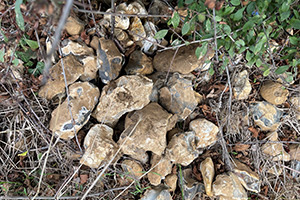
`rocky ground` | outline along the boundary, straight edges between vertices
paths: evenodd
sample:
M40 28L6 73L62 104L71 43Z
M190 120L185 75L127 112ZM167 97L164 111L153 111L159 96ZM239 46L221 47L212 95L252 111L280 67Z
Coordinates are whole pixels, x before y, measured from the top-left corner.
M173 5L156 0L151 4L141 1L117 3L115 9L117 14L112 21L110 5L105 1L75 2L64 26L57 50L51 50L56 41L55 37L64 11L52 3L46 5L42 3L24 4L21 8L31 14L25 17L26 24L33 27L26 34L38 41L39 47L33 60L46 62L41 74L34 74L39 68L32 69L11 54L22 47L11 42L0 46L4 53L1 65L0 112L0 160L1 164L0 173L1 196L7 199L34 197L38 199L167 199L296 199L299 194L300 148L299 144L300 124L299 75L293 83L288 83L275 74L264 77L257 68L248 68L243 55L237 55L222 73L209 74L210 67L218 67L212 39L206 53L198 58L195 53L199 43L192 43L171 48L169 40L154 37L161 26L166 26L166 16L172 14ZM5 26L14 20L11 10L13 5L0 3ZM19 33L12 33L16 39L20 39ZM88 10L100 10L90 14Z

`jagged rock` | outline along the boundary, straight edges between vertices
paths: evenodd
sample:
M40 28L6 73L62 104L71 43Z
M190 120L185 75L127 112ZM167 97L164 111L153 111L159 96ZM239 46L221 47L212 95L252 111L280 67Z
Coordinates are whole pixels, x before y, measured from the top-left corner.
M193 44L181 47L180 47L174 59L171 68L170 65L175 53L175 50L168 50L161 52L157 53L154 58L153 64L154 68L158 71L163 71L178 72L182 74L187 74L191 72L197 68L201 68L205 61L209 60L213 57L214 53L213 49L209 47L206 54L198 59L195 53L196 48L200 45L197 44Z
M289 147L290 152L289 150L289 152L291 159L292 160L296 160L300 161L300 146L297 144L291 144Z
M234 170L233 171L236 176L237 176L241 183L244 187L246 189L253 192L258 193L260 192L260 182L259 177L257 173L252 171L248 166L242 163L237 160L234 160L233 163Z
M161 44L162 40L158 39L155 39L154 37L157 32L155 25L151 22L147 21L146 23L145 21L144 27L146 34L146 39L142 40L142 51L147 54L150 55L152 55L157 49L157 44Z
M286 161L290 161L290 156L284 149L283 144L278 141L276 141L272 142L263 144L261 148L263 153L267 155L271 156L273 161L281 161L279 160Z
M119 40L119 41L124 48L132 46L134 43L129 37L126 31L125 31L121 29L115 29L114 34L117 40Z
M186 166L190 164L193 160L197 158L200 152L196 149L196 143L195 145L196 140L195 133L193 132L186 132L184 133L180 133L173 136L167 147L166 151L166 155L172 162L182 164L180 165Z
M70 99L69 106L67 99L52 112L51 120L49 129L58 136L63 139L69 139L73 138L78 131L86 124L90 117L91 112L94 108L98 101L100 93L98 88L91 84L87 82L77 82L69 86L69 95Z
M163 156L159 156L154 154L151 159L151 168L154 167L147 175L148 179L149 180L151 184L156 186L160 184L162 179L164 179L166 175L170 174L172 169L172 165L170 160Z
M152 81L146 77L142 76L134 75L126 75L128 76L123 76L114 81L112 81L102 89L101 97L100 98L99 103L93 114L98 121L114 126L122 115L128 112L141 109L150 102L149 97L151 93L153 85Z
M205 187L205 191L208 196L213 196L212 189L212 183L215 173L214 164L211 158L209 157L202 161L200 165L200 169L203 179L203 180Z
M277 105L284 103L286 101L289 94L289 90L285 89L283 85L279 83L271 81L268 81L262 85L260 92L261 96L267 101L272 104Z
M133 41L137 42L138 41L144 40L146 37L146 33L143 25L139 17L135 16L137 17L134 17L129 28L129 35L131 35L133 39Z
M199 104L204 100L204 99L203 95L199 94L198 92L194 91L195 97L198 105Z
M99 68L99 75L101 79L102 82L106 84L106 83L117 78L122 67L123 62L123 58L122 54L121 54L113 41L108 39L103 38L99 38L99 48L97 49L97 53L99 64L98 62Z
M191 114L196 107L198 102L197 101L192 85L192 81L184 76L183 76L178 73L173 73L169 78L165 87L161 88L159 91L159 100L160 104L170 112L174 114L177 114L183 120L187 118L187 116Z
M149 190L147 190L141 199L142 200L172 200L172 198L168 190L164 188L160 187L157 188Z
M215 181L213 184L213 189L214 195L220 197L220 199L227 200L247 200L247 194L245 190L241 184L238 178L234 173L230 172L229 171L229 175L225 174L222 174L217 176Z
M169 7L164 1L158 0L154 0L152 4L150 5L149 12L150 15L164 15L168 13L172 12L172 8ZM154 20L157 25L160 21L161 21L165 22L166 20L162 19L164 18L154 17Z
M177 176L176 174L170 174L166 176L164 181L167 186L169 187L169 191L172 192L174 192L176 190L178 177Z
M75 55L76 56L86 56L93 55L94 53L93 49L88 47L88 46L83 43L81 44L77 42L74 42L68 39L65 40L61 42L63 47L61 49L64 56L71 54Z
M90 46L95 50L97 50L99 47L100 38L96 36L93 36L92 41L91 39Z
M70 16L70 18L69 16L65 25L65 29L69 35L77 35L81 33L84 28L84 24L80 21L74 17Z
M183 181L180 181L181 189L182 191L183 189L183 195L185 200L194 200L196 195L199 194L204 193L205 191L205 189L204 184L203 184L199 182L194 178L192 169L191 168L187 168L187 169L182 170L182 177L179 173L179 179Z
M142 152L151 151L157 155L161 156L167 145L166 140L166 134L168 130L169 119L173 116L163 109L159 104L155 103L150 103L142 109L128 114L125 120L125 129L121 135L118 143L121 144L126 139L126 143L122 147L123 153L130 155L136 159L141 159L137 156Z
M61 64L63 60L63 63L66 79L67 84L69 85L75 82L81 75L84 71L84 69L80 62L77 61L73 55L68 55L51 68L49 74L50 78L49 78L44 86L42 86L39 92L39 96L43 97L49 100L56 96L57 95L65 92L65 84L63 72Z
M234 97L239 100L242 100L247 99L250 93L252 88L251 89L251 84L250 84L248 76L248 72L245 70L244 70L235 77L234 82Z
M296 112L296 116L299 121L300 119L300 96L293 96L290 100L292 104L292 105Z
M97 69L98 71L97 64L97 60L95 56L89 56L82 59L81 60L81 61L83 64L84 71L82 75L80 76L80 80L85 81L89 81L95 79L96 79L97 75Z
M270 132L268 133L266 138L270 141L278 141L278 134L275 130L274 132Z
M114 142L112 138L113 134L113 129L103 124L95 124L89 131L84 140L85 153L84 154L80 161L80 163L81 163L88 166L92 168L98 168L104 161L108 161L112 159L118 149L118 145Z
M121 30L126 30L128 29L130 24L130 20L129 17L125 16L115 16L115 27L118 28L123 29ZM104 18L103 19L109 22L110 26L112 24L111 19L111 15L104 15ZM126 14L126 12L122 10L121 10L116 13L122 14ZM111 12L111 9L109 9L105 12Z
M250 109L252 113L255 124L259 126L263 131L276 131L276 130L280 124L280 120L283 114L283 112L281 111L275 106L267 102L263 101L264 102L257 102L250 105Z
M144 75L151 74L153 71L152 58L148 57L143 53L140 51L136 50L130 55L128 63L125 68L126 73L129 74L140 74Z
M130 14L139 14L146 15L147 13L146 9L145 9L144 5L141 4L137 1L130 3L127 8L127 12L125 13Z
M137 161L131 160L125 160L123 161L122 162L122 166L123 170L133 176L137 179L138 179L144 174L143 171L144 171L142 166Z
M216 142L218 138L217 135L219 131L218 127L211 122L203 118L199 119L196 119L190 122L189 127L190 130L194 132L195 132L196 142L196 148L203 148L208 146L211 145Z

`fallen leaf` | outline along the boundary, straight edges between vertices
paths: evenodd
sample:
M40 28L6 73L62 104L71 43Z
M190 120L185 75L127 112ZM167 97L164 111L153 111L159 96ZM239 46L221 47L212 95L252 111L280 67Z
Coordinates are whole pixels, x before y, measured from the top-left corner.
M248 149L249 149L250 145L246 144L237 143L234 147L233 149L236 151L244 151Z
M259 134L259 131L253 127L249 127L248 130L254 135L251 135L255 138L257 138Z
M83 184L87 182L88 178L88 174L81 174L80 177L80 184Z
M216 0L206 0L205 3L206 6L211 9L215 8Z

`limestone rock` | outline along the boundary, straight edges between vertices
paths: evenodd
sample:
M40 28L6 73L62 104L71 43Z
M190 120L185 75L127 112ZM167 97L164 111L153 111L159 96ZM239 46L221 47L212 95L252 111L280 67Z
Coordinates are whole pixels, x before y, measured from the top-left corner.
M112 138L113 134L113 129L103 124L95 124L89 131L87 135L84 140L85 153L84 154L80 161L80 163L81 163L88 166L92 168L98 168L102 163L102 162L106 161L106 162L112 159L118 149L118 145L114 142Z
M84 71L84 69L80 62L77 61L73 55L68 55L51 68L49 73L50 77L44 86L42 86L39 92L39 96L43 97L49 100L56 96L57 95L65 92L65 84L62 67L61 63L63 62L64 69L66 77L66 81L68 85L69 85L75 82L81 75Z
M162 179L164 179L166 175L170 174L172 169L172 165L170 160L163 156L159 156L154 154L151 159L151 168L154 167L147 175L148 179L149 180L151 184L156 186L160 184Z
M283 144L275 141L275 143L273 142L263 144L261 148L262 148L262 152L267 155L271 156L273 161L280 161L278 160L286 161L290 161L290 156L284 149Z
M270 141L278 141L278 134L275 130L274 132L270 132L268 133L266 138Z
M239 100L242 100L247 99L250 93L252 88L251 89L251 84L250 84L248 76L248 72L245 70L244 70L235 77L234 82L234 97Z
M209 157L202 161L200 165L200 169L203 179L203 180L205 187L205 191L208 196L213 196L212 189L212 183L215 173L214 164L211 158Z
M245 190L241 184L238 178L234 173L230 172L229 175L225 174L222 174L217 176L215 181L213 184L213 189L214 195L220 197L220 199L224 199L230 200L228 199L235 200L247 200L247 194Z
M280 120L283 114L283 112L281 111L275 106L267 102L263 101L264 102L257 102L250 105L250 109L253 115L254 123L260 127L262 131L276 131L276 130L280 124Z
M126 139L126 143L122 146L123 153L130 155L135 158L138 159L135 155L140 154L141 151L151 151L157 155L161 156L166 147L166 136L168 124L170 119L172 115L165 111L159 104L155 103L150 103L142 109L128 114L125 120L125 129L121 135L118 143L121 144Z
M190 122L189 127L189 129L195 132L196 140L196 148L203 148L208 146L211 145L216 142L218 138L217 135L219 131L218 127L211 122L203 118L199 119L196 119Z
M203 193L205 192L205 188L203 184L197 181L194 177L193 172L191 168L187 168L187 169L182 170L182 175L183 176L179 175L180 180L183 179L180 182L181 187L183 191L183 195L185 200L194 200L196 195L199 194Z
M146 39L146 33L143 25L139 17L135 16L137 17L134 17L129 28L129 33L132 37L135 42L139 41L144 40L145 37Z
M122 166L123 170L133 176L137 179L138 179L144 174L143 171L144 171L142 166L136 161L132 160L127 160L129 159L122 161Z
M145 9L144 5L143 5L137 1L130 3L127 8L127 12L125 13L130 14L139 14L146 15L147 13L146 9Z
M166 155L172 162L182 164L180 165L186 166L190 164L193 160L197 158L199 154L199 152L196 148L195 140L196 140L194 132L184 132L186 133L182 133L174 135L168 145L166 151Z
M63 47L61 49L64 56L71 54L75 55L76 56L86 56L93 55L94 53L93 49L89 47L83 43L81 44L77 42L72 41L68 39L67 39L63 41L62 42Z
M170 192L174 192L176 190L178 177L177 176L176 174L171 174L167 175L164 181L167 186L169 186L169 190Z
M78 131L86 124L90 117L91 112L94 108L98 101L100 93L98 88L91 84L87 82L77 82L69 86L70 106L67 99L52 112L52 115L49 129L58 136L63 139L69 139L73 138ZM71 109L72 115L71 117L70 111ZM71 107L69 111L69 106Z
M134 43L129 37L126 31L125 31L121 29L115 29L114 34L117 40L119 40L119 41L124 48L132 46Z
M146 39L142 40L142 51L147 54L150 55L152 55L157 49L157 44L161 44L162 40L158 39L155 39L154 37L157 32L155 25L152 22L146 21L144 25L145 33L146 31Z
M96 117L98 121L114 126L122 115L128 112L141 109L150 102L149 96L150 96L152 90L153 84L151 80L143 76L133 75L129 75L127 76L123 76L114 81L112 81L102 89L102 91L98 106L94 112L94 116Z
M95 50L97 50L99 47L100 38L96 36L93 36L91 42L90 41L90 46Z
M149 14L152 15L163 15L169 13L173 9L167 5L166 2L165 2L161 0L154 0L153 3L151 3L149 10ZM160 22L161 20L165 20L163 18L155 17L154 16L154 20L156 24Z
M195 97L198 105L199 104L204 100L204 99L203 95L199 94L198 92L194 91Z
M289 94L289 91L283 87L283 85L279 83L271 81L267 81L266 84L265 82L261 88L260 93L263 98L270 103L275 105L279 105L285 102L286 101Z
M172 200L172 198L168 190L164 188L160 187L150 190L147 190L141 199L142 200Z
M79 35L81 33L84 28L84 24L80 21L74 17L70 16L70 18L69 16L65 25L65 30L66 30L68 34L73 35Z
M292 106L295 110L296 112L296 116L299 121L300 119L300 96L293 96L290 100L292 104Z
M291 158L291 160L296 160L300 161L300 145L296 144L293 144L289 146L289 151L290 149L289 153Z
M85 81L89 81L95 79L96 79L97 75L97 69L98 71L97 64L97 60L95 56L89 56L82 59L81 60L81 61L83 64L84 71L82 75L80 76L80 80Z
M152 58L148 57L143 53L141 51L135 50L130 56L128 63L125 68L126 73L131 75L132 74L140 74L144 75L151 74L153 71Z
M130 20L129 17L125 16L115 16L115 27L118 28L123 29L121 30L126 30L128 29L130 24ZM111 15L104 15L104 20L108 21L110 25L112 24L111 19ZM126 12L122 10L121 10L116 13L122 14L126 14ZM105 12L112 12L111 9L109 9Z
M153 64L154 68L158 71L166 71L170 70L170 72L178 72L182 74L187 74L191 72L197 68L202 66L205 62L205 61L209 60L213 57L214 53L213 49L209 47L208 48L207 52L204 56L199 59L196 57L195 52L196 48L200 45L196 44L193 44L181 47L180 47L173 61L171 68L170 69L170 64L174 56L175 52L175 50L168 50L161 52L157 53L155 57L154 58Z
M118 76L123 64L123 58L122 54L121 54L113 41L108 39L102 38L100 38L98 43L99 47L97 50L97 55L99 63L98 62L99 68L99 75L101 79L102 82L106 84L107 83L112 80L116 79Z
M257 173L252 171L248 166L242 163L237 160L234 160L233 165L234 165L234 169L233 171L236 176L237 176L241 183L244 187L246 189L253 192L258 193L260 192L260 182L259 177Z

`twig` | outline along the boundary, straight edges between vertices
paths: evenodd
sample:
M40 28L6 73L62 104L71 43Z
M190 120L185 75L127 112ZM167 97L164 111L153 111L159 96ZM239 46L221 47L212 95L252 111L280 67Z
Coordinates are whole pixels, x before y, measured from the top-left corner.
M213 15L214 29L214 35L215 49L215 53L216 61L219 62L218 55L217 41L217 37L216 33L217 35L216 25L215 12L215 8L213 8Z
M164 81L165 85L167 82L171 67L172 67L173 63L174 60L178 52L179 48L176 48L176 50L174 54L170 63L170 65L167 72L165 82Z

